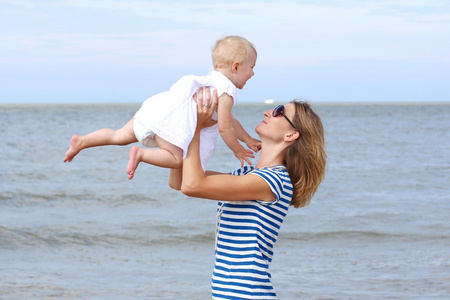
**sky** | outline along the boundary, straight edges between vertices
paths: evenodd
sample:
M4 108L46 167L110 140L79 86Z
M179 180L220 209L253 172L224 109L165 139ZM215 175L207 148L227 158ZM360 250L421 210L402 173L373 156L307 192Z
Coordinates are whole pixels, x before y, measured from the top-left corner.
M300 99L316 102L450 102L450 0L376 0L234 1L167 0L161 1L119 0L0 0L0 103L114 103L143 102L146 98L166 90L184 74L206 75L212 66L210 54L211 47L217 39L226 35L240 35L251 41L256 47L258 54L254 76L238 94L238 102L261 102L270 99L280 103Z

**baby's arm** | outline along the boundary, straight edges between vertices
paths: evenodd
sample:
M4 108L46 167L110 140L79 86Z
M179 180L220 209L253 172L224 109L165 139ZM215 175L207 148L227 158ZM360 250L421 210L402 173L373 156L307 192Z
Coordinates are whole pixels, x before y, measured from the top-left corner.
M237 135L237 138L243 142L252 150L256 152L260 150L261 146L261 142L260 141L256 139L251 137L238 120L233 116L232 115L233 121L233 126L235 131Z
M219 132L226 145L232 150L234 154L241 162L242 167L244 163L244 160L251 165L251 163L248 158L254 158L253 151L246 149L240 144L238 140L238 136L233 125L235 120L231 112L233 105L233 101L232 97L227 94L223 94L219 97L218 114L218 126Z

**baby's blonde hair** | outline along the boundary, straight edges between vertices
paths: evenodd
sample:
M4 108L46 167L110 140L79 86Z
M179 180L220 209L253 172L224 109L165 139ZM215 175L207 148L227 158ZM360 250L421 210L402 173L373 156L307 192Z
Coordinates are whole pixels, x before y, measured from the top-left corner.
M226 36L216 41L216 42L212 48L212 60L214 69L216 69L228 66L236 62L242 63L246 60L250 52L253 51L257 55L255 46L246 39L242 37L238 36Z

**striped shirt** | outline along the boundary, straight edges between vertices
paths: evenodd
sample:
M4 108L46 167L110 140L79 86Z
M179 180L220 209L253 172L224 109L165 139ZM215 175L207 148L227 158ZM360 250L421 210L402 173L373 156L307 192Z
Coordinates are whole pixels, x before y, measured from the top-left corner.
M216 247L215 264L211 283L213 299L277 299L276 294L272 286L269 266L272 260L274 246L276 242L280 227L287 213L292 196L292 185L287 171L283 165L273 167L256 169L247 166L230 174L240 176L238 175L254 174L264 179L270 187L276 198L274 202L252 201L219 202L217 227L216 232Z

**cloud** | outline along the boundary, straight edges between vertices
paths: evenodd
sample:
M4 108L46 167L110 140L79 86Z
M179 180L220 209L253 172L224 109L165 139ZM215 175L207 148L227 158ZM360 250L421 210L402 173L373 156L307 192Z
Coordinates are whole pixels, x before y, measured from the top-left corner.
M260 53L261 63L269 65L298 65L319 63L325 61L371 59L389 60L402 59L446 59L449 46L444 36L450 36L450 13L443 1L321 1L304 4L297 1L255 1L239 2L235 1L219 2L194 1L190 2L174 1L78 1L5 1L13 12L20 9L45 16L49 21L38 24L27 24L36 27L33 34L0 35L0 41L9 61L12 53L17 53L20 60L65 59L75 61L82 59L90 61L114 59L129 64L139 61L151 64L165 63L173 65L186 64L205 56L209 58L209 49L214 40L225 34L237 34L245 36L255 43ZM104 24L96 23L100 15ZM189 59L176 59L181 56Z
M450 4L443 0L388 0L371 1L367 0L253 1L126 1L48 0L44 1L0 0L0 62L6 78L12 74L19 78L24 78L30 74L50 73L50 71L78 73L88 80L90 75L83 69L95 70L97 78L102 76L101 69L109 73L104 76L120 77L112 73L114 68L122 70L126 69L132 74L145 74L145 69L160 75L167 69L190 73L194 70L207 70L210 66L210 48L216 39L227 34L242 35L255 44L258 50L257 73L263 69L268 81L275 76L311 79L304 72L314 73L318 87L325 74L332 74L325 78L330 81L338 76L341 82L359 80L355 74L364 74L369 77L361 77L361 82L385 82L386 74L390 74L389 80L407 75L398 68L413 70L415 82L420 82L425 73L431 78L448 74L450 43ZM345 67L348 72L342 72Z

